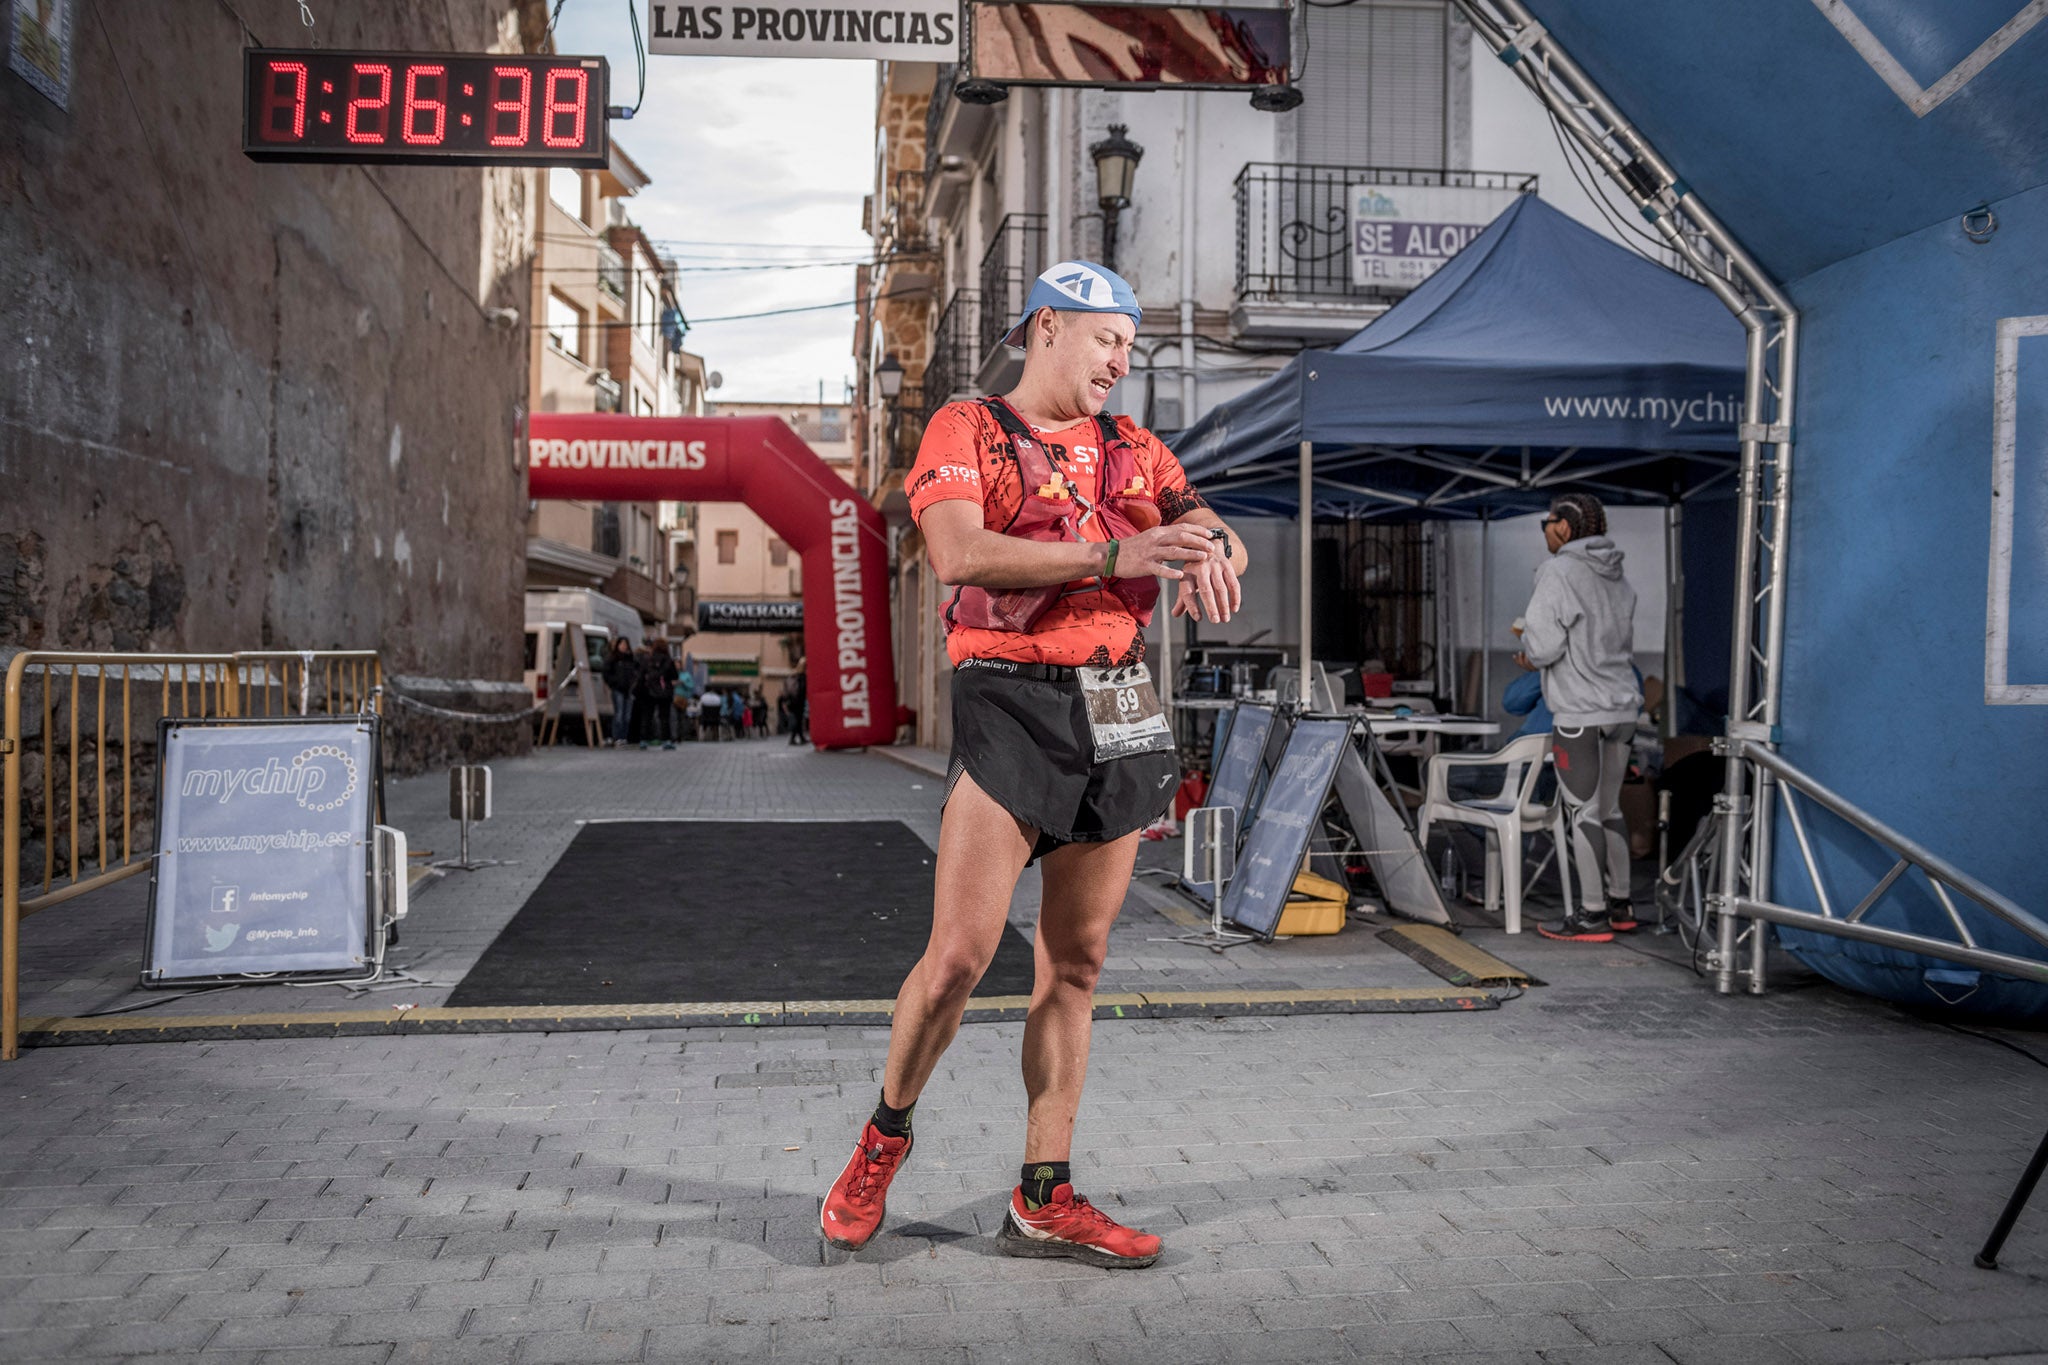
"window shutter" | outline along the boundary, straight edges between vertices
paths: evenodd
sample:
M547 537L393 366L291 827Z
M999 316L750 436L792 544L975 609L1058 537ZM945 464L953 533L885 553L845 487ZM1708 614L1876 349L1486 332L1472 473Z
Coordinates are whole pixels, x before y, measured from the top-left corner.
M1433 0L1358 0L1345 6L1312 5L1307 8L1308 64L1302 87L1307 98L1299 116L1299 162L1304 165L1440 168L1445 164L1445 112L1448 21L1444 7Z

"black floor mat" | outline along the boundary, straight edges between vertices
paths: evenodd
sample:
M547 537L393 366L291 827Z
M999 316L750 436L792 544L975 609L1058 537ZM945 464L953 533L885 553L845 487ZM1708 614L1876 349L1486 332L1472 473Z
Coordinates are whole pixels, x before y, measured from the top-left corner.
M925 946L931 923L934 853L901 822L638 822L588 824L447 1001L453 1007L777 1000L892 998ZM1007 928L977 995L1028 994L1032 983L1032 949L1018 931Z

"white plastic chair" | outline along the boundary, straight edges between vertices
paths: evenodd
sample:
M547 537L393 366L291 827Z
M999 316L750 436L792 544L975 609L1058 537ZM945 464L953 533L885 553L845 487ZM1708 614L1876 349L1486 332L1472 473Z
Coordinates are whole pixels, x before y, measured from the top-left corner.
M1520 933L1524 880L1523 836L1549 829L1569 900L1564 815L1554 795L1548 802L1537 802L1534 791L1550 757L1551 736L1548 732L1517 737L1499 751L1488 754L1437 754L1427 760L1424 800L1418 812L1418 846L1426 848L1431 825L1440 822L1473 825L1486 831L1485 903L1489 912L1501 907L1504 892L1506 933ZM1492 796L1468 801L1453 800L1448 793L1449 771L1458 767L1503 767L1502 787Z

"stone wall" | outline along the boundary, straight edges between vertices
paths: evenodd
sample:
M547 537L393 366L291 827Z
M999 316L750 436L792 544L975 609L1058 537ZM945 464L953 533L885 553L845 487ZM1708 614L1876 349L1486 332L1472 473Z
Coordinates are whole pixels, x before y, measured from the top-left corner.
M241 49L311 42L291 8L180 4L80 9L70 110L58 110L14 76L0 72L0 306L9 328L0 373L0 645L118 650L379 649L389 672L460 678L519 677L526 485L520 454L526 399L527 305L539 179L530 169L260 165L241 155ZM386 49L519 51L537 32L538 0L371 1L319 8L318 44ZM491 324L498 308L520 309L516 325Z
M383 732L386 771L397 777L457 764L482 762L531 752L537 721L527 713L535 703L524 683L398 675L387 677ZM488 716L520 718L503 720L477 719Z

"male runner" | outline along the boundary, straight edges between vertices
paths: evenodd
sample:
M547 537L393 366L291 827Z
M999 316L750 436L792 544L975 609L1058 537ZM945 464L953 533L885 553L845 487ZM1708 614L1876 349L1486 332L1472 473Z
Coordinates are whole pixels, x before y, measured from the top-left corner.
M1032 860L1043 859L1043 898L1035 939L1035 982L1021 1049L1029 1105L1022 1172L997 1241L1011 1255L1064 1256L1107 1267L1148 1267L1160 1255L1160 1238L1119 1224L1074 1192L1068 1159L1090 1046L1092 994L1134 866L1139 831L1163 813L1179 775L1171 735L1141 658L1159 576L1179 581L1172 614L1225 622L1239 606L1243 547L1189 485L1178 460L1147 430L1102 412L1114 386L1127 372L1140 311L1129 285L1102 266L1069 260L1041 274L1007 343L1025 351L1022 379L1004 398L948 404L930 422L907 487L935 574L956 589L944 609L953 676L954 747L937 857L932 935L897 997L881 1100L820 1211L824 1238L844 1250L865 1246L882 1223L888 1186L912 1148L911 1113L998 946L1018 876Z

